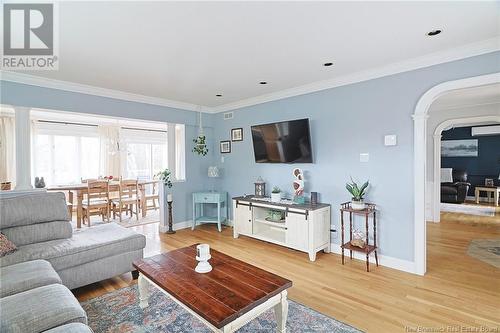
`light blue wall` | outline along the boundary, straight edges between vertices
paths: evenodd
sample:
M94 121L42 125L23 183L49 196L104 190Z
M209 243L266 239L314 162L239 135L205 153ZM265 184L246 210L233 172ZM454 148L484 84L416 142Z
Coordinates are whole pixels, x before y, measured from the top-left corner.
M209 153L206 157L200 157L191 152L193 138L197 136L197 113L183 110L115 99L27 85L4 81L1 81L1 95L0 103L4 104L65 111L148 120L186 124L186 182L175 183L171 191L174 196L174 222L180 222L192 219L192 206L191 193L208 187L207 170L213 159L213 134L212 121L213 115L203 115L204 129L208 139Z
M225 163L220 163L220 153L216 160L224 172L219 184L220 188L228 191L231 196L253 193L253 183L259 175L267 181L268 191L274 184L291 193L292 173L294 167L304 168L306 178L306 192L319 191L321 201L332 204L332 225L339 229L339 204L350 199L344 187L350 176L360 181L369 179L372 185L366 200L377 204L379 210L378 239L382 255L413 261L414 222L413 217L414 198L413 187L413 122L411 116L418 100L428 89L442 82L496 72L500 72L500 53L497 52L345 86L243 108L235 111L233 120L222 120L222 114L217 114L214 123L216 142L230 138L230 128L244 127L244 142L233 142L231 154L224 154ZM250 125L302 118L310 118L314 164L285 165L255 164L250 129ZM399 143L394 147L384 147L383 140L385 134L397 134ZM370 162L359 163L359 153L370 153ZM332 239L336 243L340 243L338 239Z

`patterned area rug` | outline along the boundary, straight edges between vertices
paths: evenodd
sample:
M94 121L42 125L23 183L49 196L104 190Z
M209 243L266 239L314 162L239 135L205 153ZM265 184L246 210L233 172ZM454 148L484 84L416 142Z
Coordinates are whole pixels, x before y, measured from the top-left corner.
M441 203L441 211L447 212L467 214L471 215L482 216L487 216L494 217L496 211L495 207L482 206L478 205L453 204L449 203Z
M470 244L467 253L470 256L494 266L500 269L500 239L473 239Z
M89 324L95 333L107 332L126 333L131 332L138 333L171 332L207 333L211 332L205 325L178 305L168 297L152 286L149 301L149 307L143 310L139 306L137 284L101 296L82 303L82 307L87 312ZM311 332L348 333L361 332L353 327L321 314L305 306L289 300L289 310L287 324L287 332ZM260 333L275 332L276 324L273 310L269 310L237 331L239 333Z

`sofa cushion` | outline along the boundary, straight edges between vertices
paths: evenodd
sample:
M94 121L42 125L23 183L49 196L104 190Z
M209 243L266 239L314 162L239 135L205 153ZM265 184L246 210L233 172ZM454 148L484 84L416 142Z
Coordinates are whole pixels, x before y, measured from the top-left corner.
M53 284L61 284L62 282L59 276L52 267L48 261L42 260L35 260L4 267L0 271L0 298L43 286Z
M17 226L34 224L39 223L55 221L70 221L69 212L67 208L64 193L60 192L42 192L40 193L33 193L11 197L0 197L0 230L6 228Z
M7 236L2 233L0 233L0 257L2 257L6 255L16 251L17 249L16 245L10 240L9 240Z
M45 333L92 333L93 331L88 326L81 323L72 323L61 326L45 331Z
M41 332L69 323L74 322L87 323L87 318L84 311L69 289L60 284L52 284L9 296L0 299L0 307L2 310L2 315L0 319L0 331L4 333L36 333Z
M55 270L57 271L80 265L103 258L113 256L117 254L144 249L146 242L145 236L112 222L108 224L100 225L74 232L73 237L69 239L63 239L27 245L19 247L17 251L0 259L0 266L4 266L26 261L38 259L44 259L50 262Z
M43 242L51 240L60 239L71 238L73 229L71 223L67 221L55 221L51 222L47 222L22 226L12 227L1 230L16 246L20 246L35 243Z

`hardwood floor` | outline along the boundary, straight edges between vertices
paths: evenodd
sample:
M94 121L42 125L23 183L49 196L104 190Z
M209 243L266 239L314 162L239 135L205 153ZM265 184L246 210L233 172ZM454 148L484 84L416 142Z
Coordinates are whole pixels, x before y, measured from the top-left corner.
M500 269L466 255L467 248L471 239L482 238L500 238L500 227L477 222L469 224L444 216L441 223L428 223L428 273L422 277L383 267L374 268L369 274L365 270L364 261L353 260L342 267L340 256L335 254L318 254L316 262L310 262L306 254L242 236L238 239L232 239L232 228L224 228L222 233L218 233L213 225L200 226L194 232L189 229L180 230L174 235L158 234L156 223L133 228L147 236L146 256L200 242L207 243L220 251L293 280L293 286L289 291L289 298L306 305L320 312L368 332L409 332L406 327L445 328L451 325L497 329L489 332L500 332ZM74 290L75 295L82 301L135 283L129 273L115 278Z

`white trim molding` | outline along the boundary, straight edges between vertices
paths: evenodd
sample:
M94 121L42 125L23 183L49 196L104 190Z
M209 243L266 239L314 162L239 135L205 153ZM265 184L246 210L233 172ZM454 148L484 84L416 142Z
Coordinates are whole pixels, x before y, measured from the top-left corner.
M414 263L415 262L378 254L379 265L415 274L415 267ZM339 244L331 243L331 252L337 254L342 254L341 249ZM353 251L353 258L360 260L364 263L366 259L365 255L359 252ZM375 265L375 260L374 256L369 256L369 263ZM349 251L345 249L345 253L348 259L349 255ZM370 270L374 269L374 266L371 266Z
M428 112L431 105L437 98L448 92L459 89L495 84L500 82L500 73L490 74L452 81L442 83L435 86L423 94L417 103L413 117L414 121L414 191L415 195L414 200L414 238L415 274L424 275L426 271L426 226L425 213L426 195L425 191L426 181L426 148L427 142L426 137Z
M493 123L500 123L500 114L497 116L487 116L467 117L447 120L439 124L436 128L433 136L434 140L434 171L433 169L434 178L431 201L432 201L432 222L440 222L440 203L441 199L440 195L441 184L440 180L441 160L441 147L442 131L452 127L468 125L474 126L474 125L492 122Z
M441 51L367 70L344 75L332 79L320 81L242 100L214 107L196 105L189 103L127 92L66 81L52 79L15 72L5 71L0 71L1 80L48 88L74 92L117 99L192 111L199 111L207 113L216 113L229 111L245 107L272 101L319 91L365 81L422 68L493 52L500 50L500 38L497 37L465 45L452 49Z

